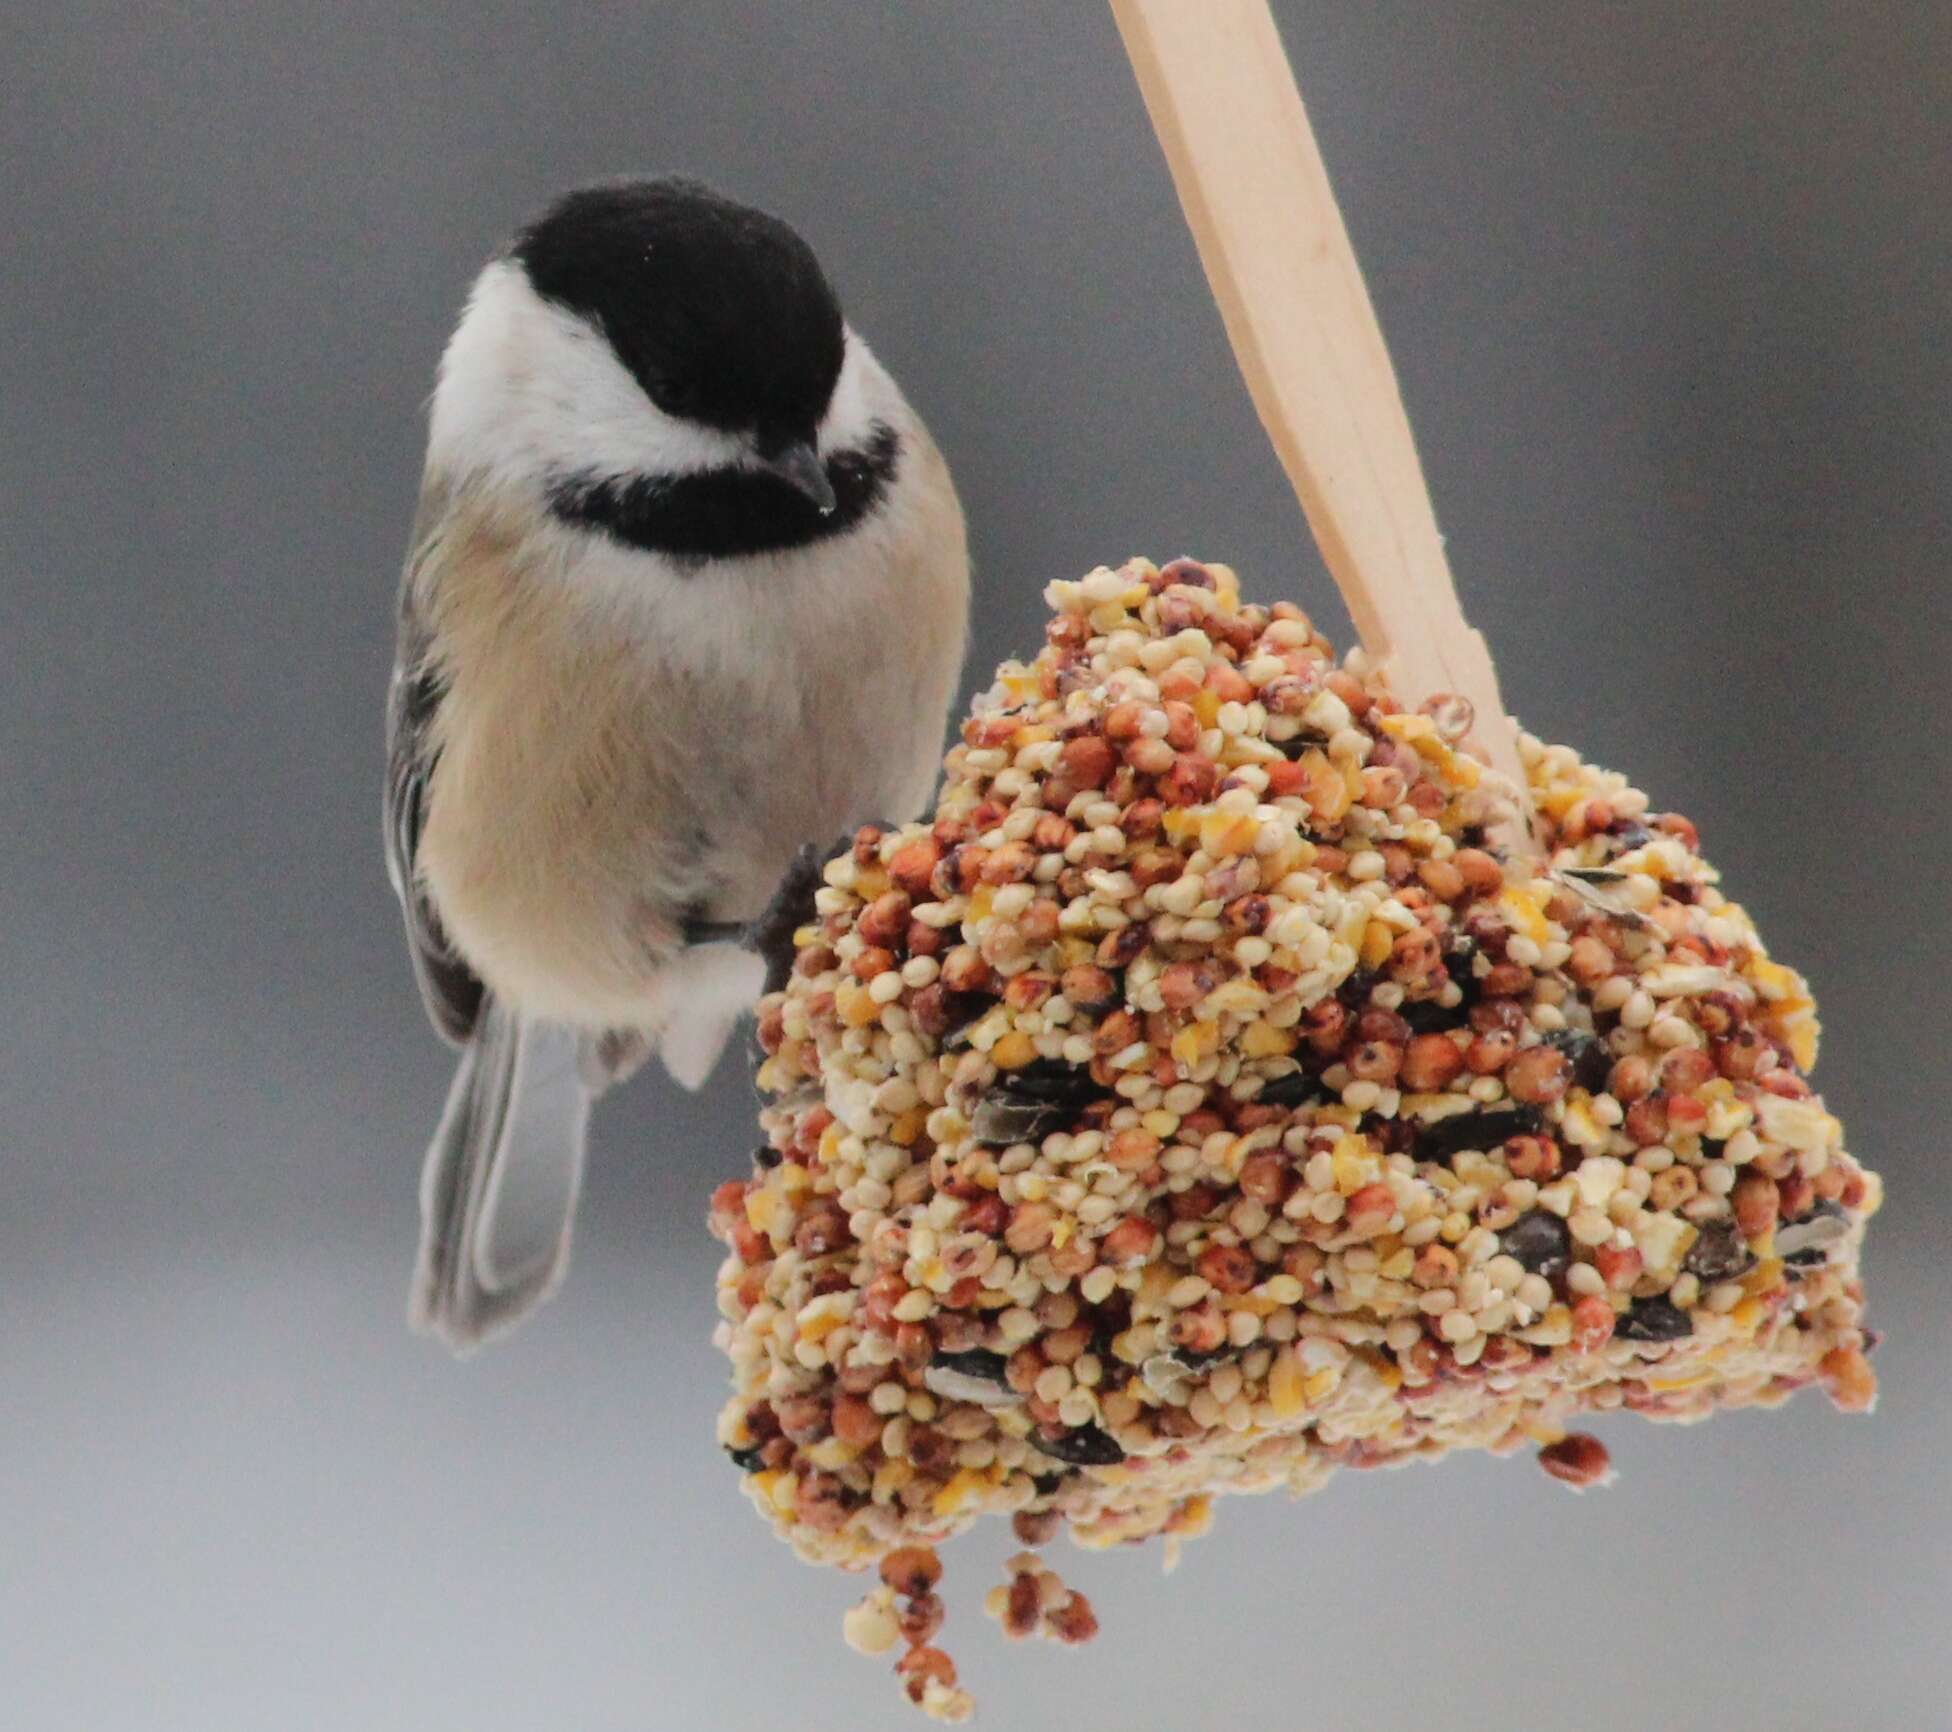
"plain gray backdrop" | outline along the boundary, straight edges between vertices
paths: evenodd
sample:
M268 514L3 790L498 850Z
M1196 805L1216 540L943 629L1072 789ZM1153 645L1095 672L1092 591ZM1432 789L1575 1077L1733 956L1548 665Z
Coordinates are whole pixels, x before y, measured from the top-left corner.
M1340 636L1347 630L1238 379L1104 8L1092 2L433 4L16 0L0 20L0 1030L0 1726L27 1729L637 1732L911 1726L890 1679L838 1640L855 1584L803 1570L752 1517L711 1437L721 1389L704 1199L751 1146L749 1087L733 1063L696 1099L649 1075L601 1108L576 1264L561 1299L502 1348L462 1366L404 1331L418 1161L450 1069L415 1000L377 847L381 699L432 368L471 275L507 230L565 184L626 170L690 169L799 224L952 458L980 566L971 688L1001 656L1036 645L1043 583L1137 551L1229 558L1255 595L1300 597ZM1818 986L1828 1030L1818 1080L1890 1192L1867 1258L1886 1399L1872 1421L1839 1418L1817 1397L1690 1431L1607 1424L1622 1482L1575 1501L1521 1459L1344 1478L1306 1505L1232 1503L1168 1585L1151 1553L1065 1559L1107 1626L1090 1651L1005 1650L977 1609L1006 1539L975 1535L952 1553L950 1640L994 1727L1276 1727L1301 1732L1952 1727L1944 1146L1947 568L1952 14L1942 3L1282 3L1279 12L1395 356L1469 612L1488 632L1517 712L1694 816L1729 885Z

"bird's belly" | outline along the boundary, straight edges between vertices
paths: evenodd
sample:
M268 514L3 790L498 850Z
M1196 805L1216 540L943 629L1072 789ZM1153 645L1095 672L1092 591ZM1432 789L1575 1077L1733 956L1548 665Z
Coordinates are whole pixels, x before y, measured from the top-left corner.
M760 913L796 849L869 819L904 820L916 814L935 776L944 708L960 662L966 581L958 520L939 565L907 548L880 547L848 569L801 568L792 558L673 578L647 572L640 555L621 555L614 583L593 558L578 575L588 593L634 584L632 606L613 609L611 634L593 642L586 613L578 630L532 630L458 666L441 710L442 736L420 866L451 938L490 988L527 1011L594 1026L649 1025L661 1019L658 976L687 918L742 922Z
M584 657L573 671L541 666L536 645L526 653L492 669L472 669L456 680L444 702L442 751L431 784L419 865L451 940L492 991L528 1013L599 1027L641 1025L656 1019L657 971L677 940L675 911L661 898L663 812L670 804L640 700L604 686Z

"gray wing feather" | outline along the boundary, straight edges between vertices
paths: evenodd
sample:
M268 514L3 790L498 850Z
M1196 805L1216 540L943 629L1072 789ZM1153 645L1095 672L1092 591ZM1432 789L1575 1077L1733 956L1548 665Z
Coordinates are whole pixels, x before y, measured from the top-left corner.
M416 573L438 550L445 513L445 490L429 478L423 489L401 591L396 655L389 687L386 718L387 770L384 793L384 841L389 877L400 904L417 984L433 1026L446 1039L459 1045L470 1037L481 1014L483 985L448 940L437 911L417 877L416 861L428 786L437 756L434 723L443 692L440 676L429 660L430 635L416 604Z
M582 1170L591 1092L581 1076L586 1037L571 1029L520 1020L491 997L486 1001L474 1036L464 1050L443 1116L424 1163L421 1184L422 1234L409 1303L410 1324L466 1354L511 1327L553 1293L565 1270Z

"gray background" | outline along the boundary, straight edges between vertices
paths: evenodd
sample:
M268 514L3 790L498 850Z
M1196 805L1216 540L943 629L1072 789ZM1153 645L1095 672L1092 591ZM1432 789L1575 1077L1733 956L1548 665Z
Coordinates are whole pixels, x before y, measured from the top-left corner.
M417 1163L449 1071L411 990L376 845L380 697L432 366L471 273L505 230L565 183L637 167L693 169L801 224L951 455L975 529L979 670L1036 640L1043 582L1137 550L1230 557L1259 595L1297 595L1347 631L1232 367L1106 14L1094 3L437 5L17 0L0 23L0 834L0 1090L0 1723L10 1728L650 1729L910 1726L887 1677L838 1642L852 1584L803 1571L750 1514L710 1439L720 1388L703 1199L749 1146L747 1086L731 1066L696 1100L651 1077L603 1107L576 1269L560 1301L501 1351L459 1366L403 1330ZM976 1608L1004 1541L977 1535L954 1553L952 1641L993 1725L1344 1728L1952 1727L1943 1154L1948 460L1948 9L1939 3L1291 4L1280 12L1395 353L1464 591L1520 712L1695 816L1734 889L1820 987L1829 1028L1819 1079L1892 1194L1869 1257L1887 1398L1874 1422L1838 1418L1817 1398L1688 1433L1611 1423L1621 1485L1575 1502L1521 1460L1343 1480L1305 1506L1232 1504L1168 1588L1150 1555L1069 1558L1107 1623L1091 1652L1004 1651Z

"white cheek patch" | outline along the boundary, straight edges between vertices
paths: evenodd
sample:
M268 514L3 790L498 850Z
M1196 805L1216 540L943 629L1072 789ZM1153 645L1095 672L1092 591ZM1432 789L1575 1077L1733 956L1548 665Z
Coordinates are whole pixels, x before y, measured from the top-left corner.
M892 394L886 376L865 341L849 327L846 336L842 369L818 432L818 447L824 455L859 448L873 439L876 422L889 420Z
M745 454L744 442L732 435L675 420L652 403L600 335L583 318L540 299L518 264L500 259L483 270L441 364L430 424L430 457L452 473L485 473L529 491L552 476L575 474L602 477L684 473L738 462Z
M452 477L470 476L537 509L539 530L561 546L551 566L576 573L577 584L635 614L663 581L663 560L639 551L594 545L584 533L552 523L543 505L556 482L681 475L754 462L745 439L678 420L658 410L590 322L539 297L518 263L499 259L482 271L442 361L431 411L429 462ZM867 448L885 425L905 435L912 417L898 389L861 338L849 329L839 378L817 436L823 456ZM689 578L673 571L670 584L689 596Z

